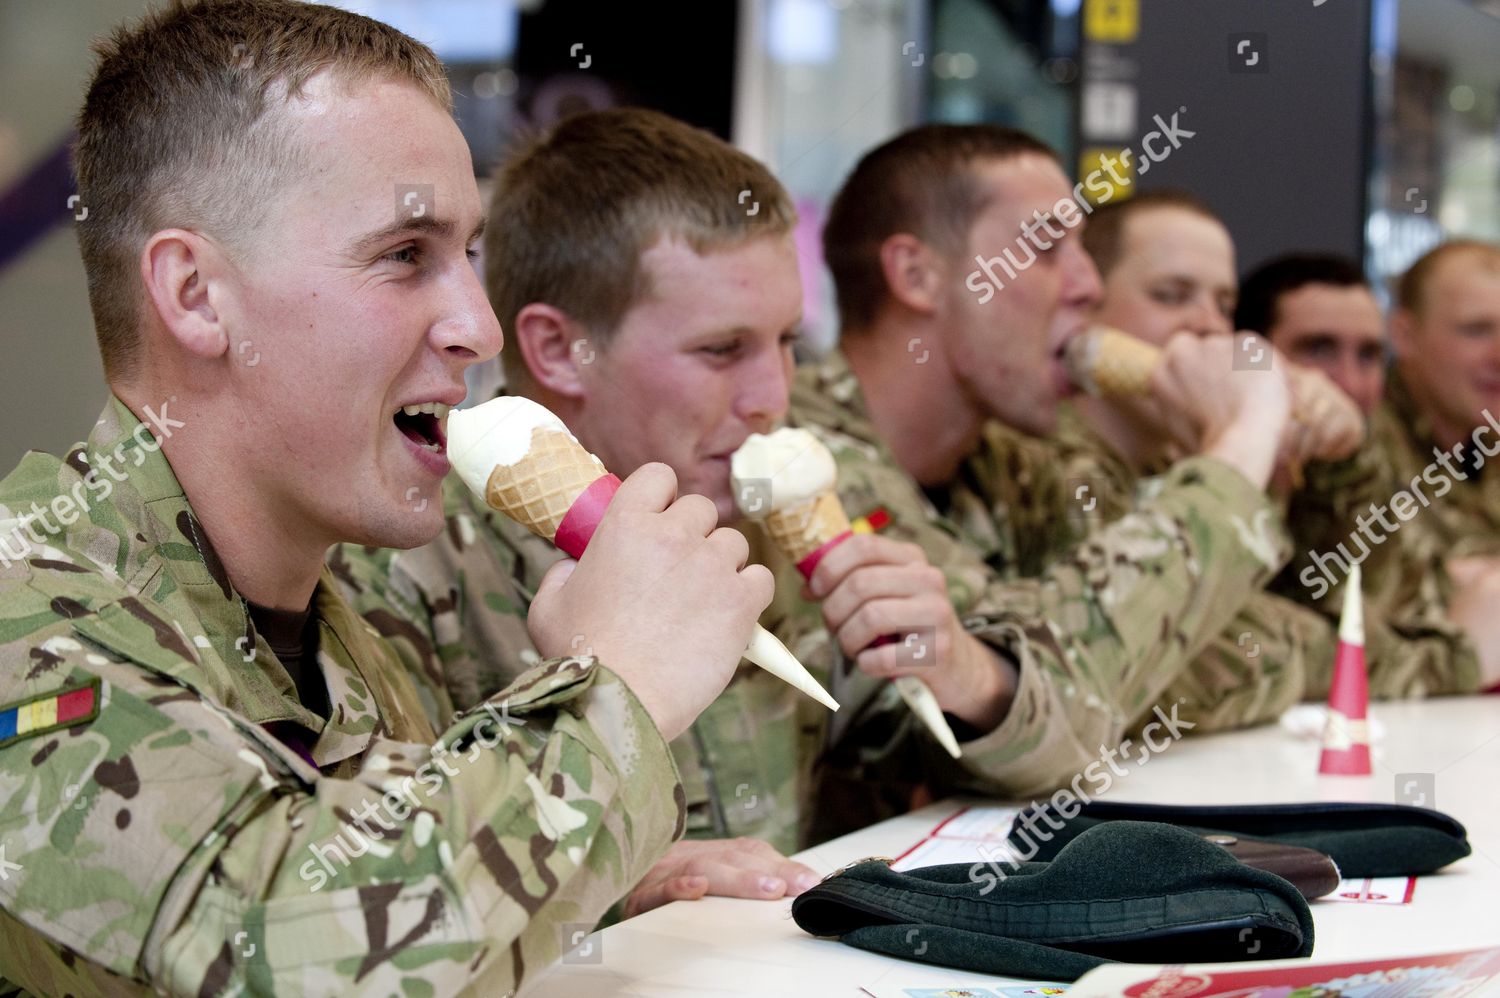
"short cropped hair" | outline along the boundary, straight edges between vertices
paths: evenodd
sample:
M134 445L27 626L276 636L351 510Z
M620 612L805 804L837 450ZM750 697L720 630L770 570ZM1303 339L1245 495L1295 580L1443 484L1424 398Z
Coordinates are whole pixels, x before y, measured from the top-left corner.
M1157 189L1138 193L1127 199L1108 202L1095 208L1087 226L1082 232L1082 244L1094 263L1102 278L1106 278L1119 263L1124 250L1124 230L1129 218L1138 213L1152 209L1175 208L1198 214L1222 225L1222 219L1198 196L1186 190L1174 189Z
M662 238L680 238L699 254L737 246L757 238L788 235L796 225L797 214L788 193L764 165L710 133L655 111L635 107L579 113L559 123L506 161L496 178L484 240L485 282L490 301L503 327L512 328L520 311L530 303L550 303L584 326L604 349L626 311L650 290L639 259ZM529 376L520 350L506 350L501 354L508 386L524 383Z
M1500 246L1475 239L1454 239L1438 245L1414 262L1398 281L1396 292L1397 307L1419 317L1423 314L1426 304L1427 285L1441 262L1451 256L1472 255L1480 259L1488 268L1500 270Z
M1306 286L1317 284L1343 288L1370 287L1363 271L1354 261L1340 255L1321 253L1295 253L1281 256L1265 262L1248 274L1242 282L1234 320L1236 328L1266 334L1279 320L1278 307L1283 297Z
M281 110L315 74L328 70L347 88L379 77L413 84L451 114L451 93L441 62L429 48L383 23L327 5L278 0L176 0L95 44L99 60L78 119L74 155L81 202L89 208L89 218L77 227L96 332L107 378L129 378L135 364L144 297L140 286L138 256L151 233L175 227L208 232L232 246L244 246L257 231L265 206L305 158Z
M966 252L968 236L975 219L987 204L987 194L976 174L976 166L1035 154L1058 163L1057 153L1035 137L1012 128L985 124L934 124L908 130L863 156L832 202L823 234L824 256L833 278L844 333L857 332L871 327L888 295L879 249L891 236L903 233L914 235L953 261Z

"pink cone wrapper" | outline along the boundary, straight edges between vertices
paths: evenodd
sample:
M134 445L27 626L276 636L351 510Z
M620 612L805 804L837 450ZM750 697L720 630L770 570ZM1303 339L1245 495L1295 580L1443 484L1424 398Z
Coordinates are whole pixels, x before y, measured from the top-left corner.
M906 704L933 735L954 760L962 757L962 750L931 689L916 676L902 676L892 680ZM855 530L847 530L835 536L799 561L796 566L802 576L809 581L821 559L840 544L854 535ZM897 637L888 635L877 639L870 647L877 647L894 642Z
M1328 704L1328 712L1318 773L1326 775L1368 776L1372 773L1368 717L1368 678L1365 658L1362 613L1360 568L1356 563L1351 568L1346 584L1333 677Z
M606 474L597 479L579 495L559 524L554 542L556 546L575 559L581 556L621 483L614 474ZM839 705L780 641L757 623L745 653L746 658L834 711L838 710Z

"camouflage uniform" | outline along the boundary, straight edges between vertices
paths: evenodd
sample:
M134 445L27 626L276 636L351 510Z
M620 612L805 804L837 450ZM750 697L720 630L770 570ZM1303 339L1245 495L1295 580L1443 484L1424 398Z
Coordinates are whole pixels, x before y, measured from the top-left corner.
M404 551L344 545L333 552L329 561L350 602L382 633L414 668L446 688L457 707L467 707L508 686L538 659L524 620L546 570L564 557L552 544L481 502L455 474L444 483L446 530L425 547ZM798 749L798 740L817 730L816 713L827 711L760 669L743 662L726 690L672 746L687 800L686 835L699 838L752 836L765 839L786 853L800 849L798 832L799 798L807 784L797 762L816 753ZM762 621L786 634L774 610ZM581 634L574 641L580 654L589 651Z
M1157 706L1172 707L1162 696L1203 642L1222 629L1249 594L1263 585L1286 558L1286 539L1267 497L1234 470L1208 457L1181 462L1162 481L1160 491L1130 514L1086 538L1056 516L1065 482L1039 452L980 449L949 488L924 495L877 437L857 380L838 353L799 371L792 395L791 422L815 430L834 446L846 505L855 516L881 505L893 515L892 536L917 543L948 576L950 595L972 633L1007 639L1002 647L1018 661L1020 684L1013 707L999 726L966 752L965 763L993 788L1023 795L1059 786L1113 745ZM1033 491L1050 498L1045 508L1025 499Z
M0 830L0 978L37 994L365 994L503 993L549 962L654 862L682 828L682 793L660 734L623 682L589 657L553 660L523 674L500 700L453 717L443 688L428 689L339 597L327 571L315 591L319 664L333 711L326 722L300 705L287 672L255 629L153 437L122 402L112 399L88 441L58 459L33 452L0 485L0 515L6 537L33 504L72 494L84 514L21 556L0 564L0 706L0 772L6 804ZM265 729L282 720L317 733L305 757ZM63 722L57 694L92 703L98 711ZM101 474L99 455L117 454L122 473Z
M1453 663L1446 676L1436 676L1428 692L1467 692L1477 688L1479 679L1471 644L1445 616L1453 588L1444 563L1451 556L1500 554L1500 475L1489 468L1490 458L1476 471L1459 466L1455 475L1436 462L1434 451L1439 450L1425 416L1421 415L1398 371L1390 372L1385 399L1371 418L1371 439L1360 458L1371 483L1330 482L1317 494L1317 506L1307 512L1305 552L1277 582L1276 589L1296 599L1312 600L1308 585L1326 582L1311 554L1334 554L1338 561L1361 560L1366 599L1376 611L1402 630L1419 630L1445 637L1453 649ZM1374 525L1371 501L1386 505L1386 527L1373 528L1385 539L1378 543L1358 531L1353 517L1358 512ZM1402 490L1421 500L1410 519L1402 523L1389 508L1393 497ZM1342 582L1342 573L1335 560L1328 568ZM1323 596L1324 603L1336 598L1336 592ZM1474 445L1465 438L1465 454Z
M1271 720L1298 700L1327 696L1337 642L1335 623L1330 617L1270 591L1253 592L1226 628L1211 637L1185 673L1169 688L1168 697L1185 697L1201 730L1239 727ZM1138 477L1104 439L1088 425L1076 408L1066 404L1061 411L1058 430L1040 452L1049 456L1066 481L1086 483L1097 506L1084 517L1077 502L1053 511L1056 517L1067 516L1084 531L1099 530L1160 490L1161 477ZM1428 629L1394 627L1370 606L1365 616L1367 656L1372 696L1394 698L1451 692L1474 663L1450 634ZM1332 464L1315 462L1307 470L1307 480L1317 494L1330 494L1320 481L1341 481L1346 496L1369 494L1360 460ZM1316 499L1304 499L1299 491L1292 500L1293 511L1305 511Z
M1232 470L1214 461L1188 462L1168 495L1037 579L1003 578L969 551L873 434L852 376L837 357L798 373L788 423L812 430L830 447L839 466L839 494L851 517L883 509L892 517L887 536L919 544L946 576L951 597L968 630L1019 664L1020 683L1010 714L993 732L980 733L956 724L965 754L953 764L906 708L891 683L868 677L837 655L816 606L801 598L802 580L754 523L743 525L754 559L773 568L778 594L761 622L786 642L843 706L834 715L757 669L744 665L724 694L673 747L688 792L689 835L755 835L788 852L908 809L917 792L1024 795L1052 790L1082 770L1150 710L1185 660L1187 641L1201 631L1213 632L1284 559L1284 541L1266 499ZM544 570L560 557L547 543L488 509L452 480L446 493L449 527L435 543L407 553L344 547L333 563L357 607L368 593L377 607L398 607L401 621L372 621L434 676L443 671L459 705L508 681L505 664L529 653L522 618ZM1218 572L1205 577L1197 563L1212 551ZM1212 518L1198 508L1224 510Z

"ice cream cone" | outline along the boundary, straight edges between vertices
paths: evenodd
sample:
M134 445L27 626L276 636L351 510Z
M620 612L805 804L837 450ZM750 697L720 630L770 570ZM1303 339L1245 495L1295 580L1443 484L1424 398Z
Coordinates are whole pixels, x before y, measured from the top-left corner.
M837 466L825 446L803 430L782 429L769 438L756 435L735 455L734 474L736 496L749 497L741 482L769 477L771 497L794 495L797 499L763 514L763 521L777 548L791 559L805 579L811 577L822 555L853 534L852 524L833 488ZM894 679L894 685L911 710L953 758L961 757L960 746L930 688L914 675ZM877 639L872 648L892 642L892 636ZM796 473L789 482L788 471L802 461ZM750 457L742 465L742 454Z
M851 524L836 493L826 493L811 501L783 510L774 510L764 520L767 529L778 548L795 562L800 562L828 542L851 531Z
M1359 564L1353 564L1346 582L1334 671L1328 703L1328 713L1318 771L1323 775L1367 776L1372 774L1368 717L1368 680L1364 651L1360 574Z
M449 453L460 478L490 506L504 513L575 558L581 557L620 482L570 434L555 414L523 397L500 397L466 412L453 413L449 423ZM744 657L835 711L839 706L779 640L756 624Z
M1159 349L1122 331L1108 327L1097 326L1072 338L1065 349L1064 360L1072 380L1090 394L1112 397L1143 395L1149 391L1150 377L1162 358Z
M504 513L545 539L554 541L559 526L580 495L607 472L602 463L568 434L548 427L537 427L532 430L530 448L522 459L511 465L496 465L487 479L484 498L488 505Z

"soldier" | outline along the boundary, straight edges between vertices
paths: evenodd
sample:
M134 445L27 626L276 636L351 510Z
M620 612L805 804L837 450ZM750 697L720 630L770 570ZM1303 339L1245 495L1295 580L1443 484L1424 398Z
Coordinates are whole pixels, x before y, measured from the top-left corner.
M1228 333L1235 288L1233 245L1227 230L1207 206L1186 192L1156 191L1098 209L1082 240L1104 276L1104 293L1095 314L1098 321L1157 344L1178 329L1202 336ZM1252 593L1230 624L1201 653L1173 690L1204 706L1203 725L1212 729L1270 719L1303 697L1326 697L1337 642L1332 619L1282 596L1264 591ZM1119 400L1088 397L1064 408L1052 455L1069 477L1090 483L1100 502L1090 527L1110 522L1128 508L1143 480L1165 467L1170 437L1135 418ZM1400 632L1373 611L1365 615L1372 693L1384 697L1436 694L1472 688L1474 654L1460 633L1427 627ZM1291 516L1300 521L1320 499L1316 493L1360 479L1373 486L1368 454L1338 462L1309 462L1306 483L1291 496ZM1334 443L1340 450L1358 445L1364 426L1350 399L1320 430L1351 430ZM1269 358L1297 378L1322 377L1296 368L1278 352ZM1330 382L1322 383L1323 394L1340 399ZM1294 330L1325 328L1305 322Z
M1445 499L1423 513L1422 524L1451 546L1492 554L1500 551L1500 477L1486 473L1485 459L1500 449L1491 444L1500 415L1500 246L1472 240L1453 240L1434 249L1414 263L1400 281L1391 331L1396 360L1386 391L1386 403L1375 418L1375 433L1392 461L1395 481L1408 484L1443 451L1453 455L1444 469L1456 481Z
M1319 368L1353 399L1367 418L1373 413L1383 393L1386 361L1383 318L1379 304L1361 269L1353 262L1337 255L1298 253L1278 257L1257 267L1243 281L1235 314L1235 328L1259 332L1295 363Z
M1022 133L993 126L926 126L903 134L865 156L833 203L823 242L842 310L841 351L799 374L792 401L792 422L821 426L861 445L886 476L870 498L889 505L898 495L908 522L931 508L953 520L988 563L988 589L1027 620L1026 633L1054 653L1021 666L1017 705L992 736L1012 745L1015 787L1026 792L1064 781L1167 700L1162 695L1199 649L1286 558L1284 534L1264 491L1287 415L1287 387L1274 376L1229 377L1229 338L1179 336L1166 344L1164 365L1153 378L1154 393L1180 425L1193 428L1198 455L1176 463L1128 514L1086 538L1064 519L1029 514L1090 501L1086 483L1069 482L1018 434L1044 434L1053 428L1058 398L1069 390L1060 355L1100 297L1098 275L1076 238L1086 211L1080 190L1067 183L1050 148ZM830 597L822 606L829 626L844 641L843 606ZM844 545L849 561L871 552L882 538L857 538ZM836 578L814 576L813 594L837 593ZM1044 690L1050 710L1036 711L1025 698ZM817 568L836 576L841 548Z
M612 471L623 475L652 460L673 466L683 490L712 498L721 522L739 516L728 488L728 456L750 432L770 429L784 411L792 349L801 318L801 290L791 232L796 215L784 190L760 164L712 136L653 111L625 109L574 116L508 161L497 179L484 246L487 291L514 340L503 356L507 386L552 408ZM349 545L332 553L331 564L355 607L400 647L412 669L443 683L461 708L505 688L538 654L524 621L546 571L563 557L555 547L476 499L455 476L445 490L448 530L428 546L405 552ZM780 855L798 849L795 759L804 710L827 712L773 677L747 664L704 718L672 746L685 785L689 841L677 843L624 902L624 915L707 893L777 899L818 882L815 872ZM572 638L576 651L586 651L592 637L582 630ZM757 201L753 213L738 196L746 188ZM589 211L579 211L579 191L591 191Z
M463 398L463 369L497 351L502 334L466 255L484 223L468 150L452 118L448 83L433 52L387 26L329 6L268 0L177 4L104 41L78 126L79 194L92 211L79 234L110 398L90 437L60 459L33 452L0 484L0 771L6 775L6 822L0 826L0 990L48 994L281 994L506 993L569 946L682 834L684 794L666 746L723 687L772 588L768 571L743 565L746 544L697 496L675 500L672 472L652 465L625 481L586 559L541 579L529 622L541 660L507 689L455 717L444 689L430 688L342 600L321 561L332 543L423 544L440 530L444 413ZM589 655L569 647L578 632L590 634Z
M1385 546L1390 565L1372 596L1390 618L1439 626L1453 622L1464 628L1475 644L1481 661L1481 687L1490 688L1500 681L1500 622L1492 609L1500 587L1500 478L1486 464L1498 452L1500 409L1500 246L1461 238L1438 246L1416 261L1399 282L1390 331L1396 359L1370 429L1384 473L1384 502L1378 523L1365 516L1367 530L1345 528L1342 547L1326 547L1332 571ZM1323 575L1309 571L1303 582L1322 583Z
M1228 344L1173 344L1163 393L1203 425L1209 456L1183 466L1167 494L1040 579L999 573L966 550L863 418L843 420L841 406L861 405L853 378L817 381L792 420L815 427L837 453L841 496L855 514L884 512L890 536L852 538L827 555L807 589L851 664L826 675L845 708L829 723L826 713L796 718L780 685L762 697L743 673L731 687L726 714L704 719L677 753L706 834L761 834L776 844L808 842L908 806L921 786L1024 794L1052 790L1116 747L1125 728L1149 713L1199 631L1215 628L1284 558L1282 537L1263 491L1288 401L1276 379L1250 379L1226 392L1205 375L1228 367ZM735 513L726 459L752 429L768 428L785 405L789 339L798 315L795 268L778 186L757 167L641 111L573 118L507 166L497 185L486 258L491 296L518 339L507 370L515 389L549 405L617 471L663 455L727 517ZM433 675L446 671L460 701L506 680L486 662L522 634L506 622L528 599L528 579L549 556L512 526L466 500L437 544L410 554L343 549L335 568L355 590L368 589L406 612L376 624L406 645L414 667ZM1024 286L1026 333L1016 352L1028 365L1011 385L988 378L996 398L1014 388L1013 412L1051 406L1052 387L1033 395L1032 375L1059 376L1047 327L1059 300L1058 269L1085 268L1067 306L1075 320L1097 291L1092 271L1072 243ZM918 673L932 687L964 742L963 764L943 764L884 679ZM1029 198L1064 184L1049 151L982 129L988 183L1017 165ZM710 890L734 892L733 863L709 872L671 857L630 899L628 910ZM909 384L929 355L915 335L898 344L910 407L940 409L965 390ZM788 610L781 630L799 652L817 642L806 608ZM906 642L870 647L889 633L927 633L933 655L901 655ZM963 176L951 176L962 233L975 206ZM572 217L579 190L604 192L593 201L606 221ZM1000 352L965 357L977 371L1007 358ZM780 877L760 898L798 886ZM945 425L927 436L951 451ZM759 206L751 213L741 196L748 188Z
M789 197L765 167L712 136L649 110L622 109L574 116L506 163L497 181L484 251L488 292L516 341L504 356L507 386L553 409L609 468L622 474L652 459L671 464L684 488L713 499L723 523L741 518L730 483L728 458L751 433L771 430L785 415L802 301ZM745 527L755 552L783 573L766 624L822 675L844 707L835 718L779 681L747 666L674 750L688 794L688 841L675 846L625 901L624 914L707 893L773 900L816 883L813 871L780 855L910 806L911 781L860 784L835 806L818 760L830 738L854 746L868 757L884 751L905 712L885 681L829 669L829 643L816 609L799 598L800 582L756 526ZM535 654L521 620L541 575L559 556L550 545L458 489L450 489L446 534L422 549L400 552L346 545L331 561L357 608L372 596L370 620L402 648L415 671L445 679L460 706L508 684L518 663ZM921 617L908 623L943 649L964 644L974 681L956 669L931 671L956 715L982 731L994 726L985 713L1002 713L1014 667L981 637L1002 630L990 617L968 630L929 573ZM902 736L889 751L909 770L923 770L931 748ZM977 750L970 761L973 779L985 780L985 753ZM595 191L589 215L576 211L579 190ZM739 194L747 189L756 201L752 211Z

